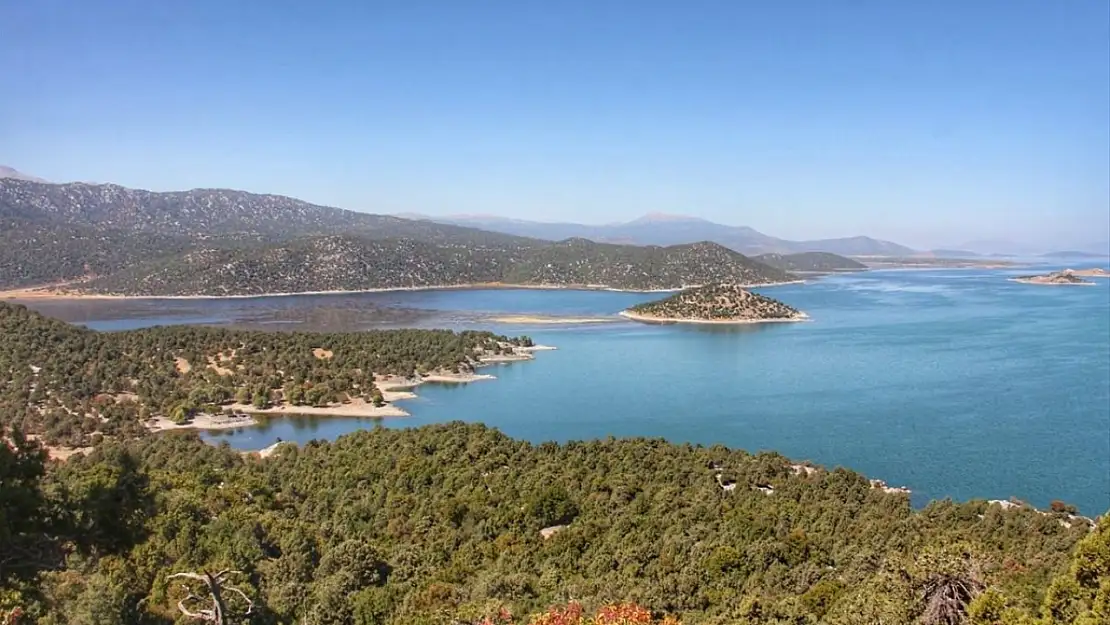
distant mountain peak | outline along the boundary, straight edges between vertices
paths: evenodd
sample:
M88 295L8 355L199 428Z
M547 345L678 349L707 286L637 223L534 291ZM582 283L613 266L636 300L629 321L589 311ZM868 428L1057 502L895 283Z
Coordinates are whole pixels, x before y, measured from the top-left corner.
M655 212L644 215L628 223L631 224L644 224L666 222L703 222L707 220L696 217L685 215Z
M3 165L0 165L0 178L8 178L27 181L44 183L47 182L46 180L27 174L21 172L11 167Z

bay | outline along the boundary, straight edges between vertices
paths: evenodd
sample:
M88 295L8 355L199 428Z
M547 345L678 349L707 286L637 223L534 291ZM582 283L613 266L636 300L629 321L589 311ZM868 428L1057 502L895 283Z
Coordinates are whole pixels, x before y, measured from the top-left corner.
M809 283L760 290L809 313L813 322L748 326L649 326L626 322L578 325L517 325L492 322L499 314L604 317L659 294L554 290L450 290L214 300L139 300L132 304L116 302L113 313L87 307L69 318L105 330L184 322L284 323L315 330L311 311L375 309L415 312L399 325L488 328L501 333L528 335L559 350L540 353L535 361L491 368L498 379L461 386L423 385L417 399L402 403L413 417L399 419L279 418L251 428L203 434L207 440L255 450L279 440L302 442L336 437L359 428L416 426L451 420L480 421L514 436L537 442L631 435L776 452L830 466L842 466L912 489L915 504L938 498L1019 498L1044 508L1054 499L1066 500L1092 516L1110 509L1110 281L1100 279L1094 287L1025 286L1005 279L1030 270L926 270L871 272L833 276Z

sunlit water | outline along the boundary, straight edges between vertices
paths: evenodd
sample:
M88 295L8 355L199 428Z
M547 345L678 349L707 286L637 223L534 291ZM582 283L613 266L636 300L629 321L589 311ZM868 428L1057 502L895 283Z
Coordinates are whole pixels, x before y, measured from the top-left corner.
M763 291L809 313L813 322L740 327L648 326L626 322L581 326L515 326L481 322L484 313L530 313L589 316L610 315L653 295L606 292L542 291L435 291L343 296L348 303L444 311L432 324L490 328L502 333L527 334L559 351L540 353L536 361L492 368L499 380L460 386L422 386L417 400L402 403L413 417L380 421L344 418L274 419L258 427L206 435L241 449L258 449L278 440L331 439L358 428L413 426L456 419L484 422L514 436L536 441L641 436L780 452L792 458L845 466L913 490L916 504L935 498L1021 498L1041 507L1058 498L1077 504L1085 513L1098 514L1110 507L1110 281L1102 279L1093 287L1030 286L1006 281L1007 276L1029 271L952 270L948 271L887 271L829 277L806 285L780 287ZM90 322L90 327L113 329L197 319L206 322L243 314L260 299L192 304L188 317L168 306L165 314ZM328 295L285 298L284 306L327 306Z

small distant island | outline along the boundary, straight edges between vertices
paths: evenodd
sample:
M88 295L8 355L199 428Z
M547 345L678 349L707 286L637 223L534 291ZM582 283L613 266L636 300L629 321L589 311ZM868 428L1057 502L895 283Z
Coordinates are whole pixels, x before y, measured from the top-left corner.
M1082 279L1074 270L1068 270L1054 272L1042 275L1022 276L1010 279L1013 281L1026 284L1047 285L1066 285L1087 286L1095 284L1090 281Z
M1091 277L1110 278L1110 271L1102 268L1088 268L1090 269L1074 270L1069 270L1073 275L1083 277Z
M621 316L637 321L652 323L727 323L732 324L803 321L809 319L806 314L777 300L748 291L738 285L728 284L716 284L688 289L663 299L638 305L622 312Z

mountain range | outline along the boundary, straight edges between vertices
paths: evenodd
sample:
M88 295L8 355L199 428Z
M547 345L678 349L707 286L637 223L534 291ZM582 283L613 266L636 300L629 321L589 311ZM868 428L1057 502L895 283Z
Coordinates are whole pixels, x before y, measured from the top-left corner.
M479 245L506 245L535 243L523 238L474 228L358 212L317 205L289 197L225 189L197 189L175 192L155 192L109 184L68 183L55 184L10 177L0 179L0 220L63 223L71 226L178 237L210 237L237 233L272 239L311 235L357 235L372 238L412 238L443 243L463 243Z
M671 245L696 241L711 241L747 255L778 253L825 252L846 256L908 256L917 253L911 248L895 243L864 236L804 241L793 241L770 236L746 226L730 226L695 217L657 213L646 215L630 222L599 225L530 221L483 215L461 215L441 217L405 213L404 217L460 226L468 226L501 233L547 240L559 240L576 237L605 242L645 245Z
M10 179L23 180L35 182L47 182L44 180L21 172L8 166L0 165L0 179Z
M579 237L553 242L450 224L357 212L317 205L288 197L222 189L203 189L162 193L110 185L42 183L9 177L0 179L0 287L10 288L79 281L66 288L82 291L131 295L232 295L500 283L525 285L605 287L640 290L665 289L715 282L742 284L780 283L796 279L791 274L709 241L669 246L648 246L596 243ZM777 259L775 264L808 266L810 259Z

